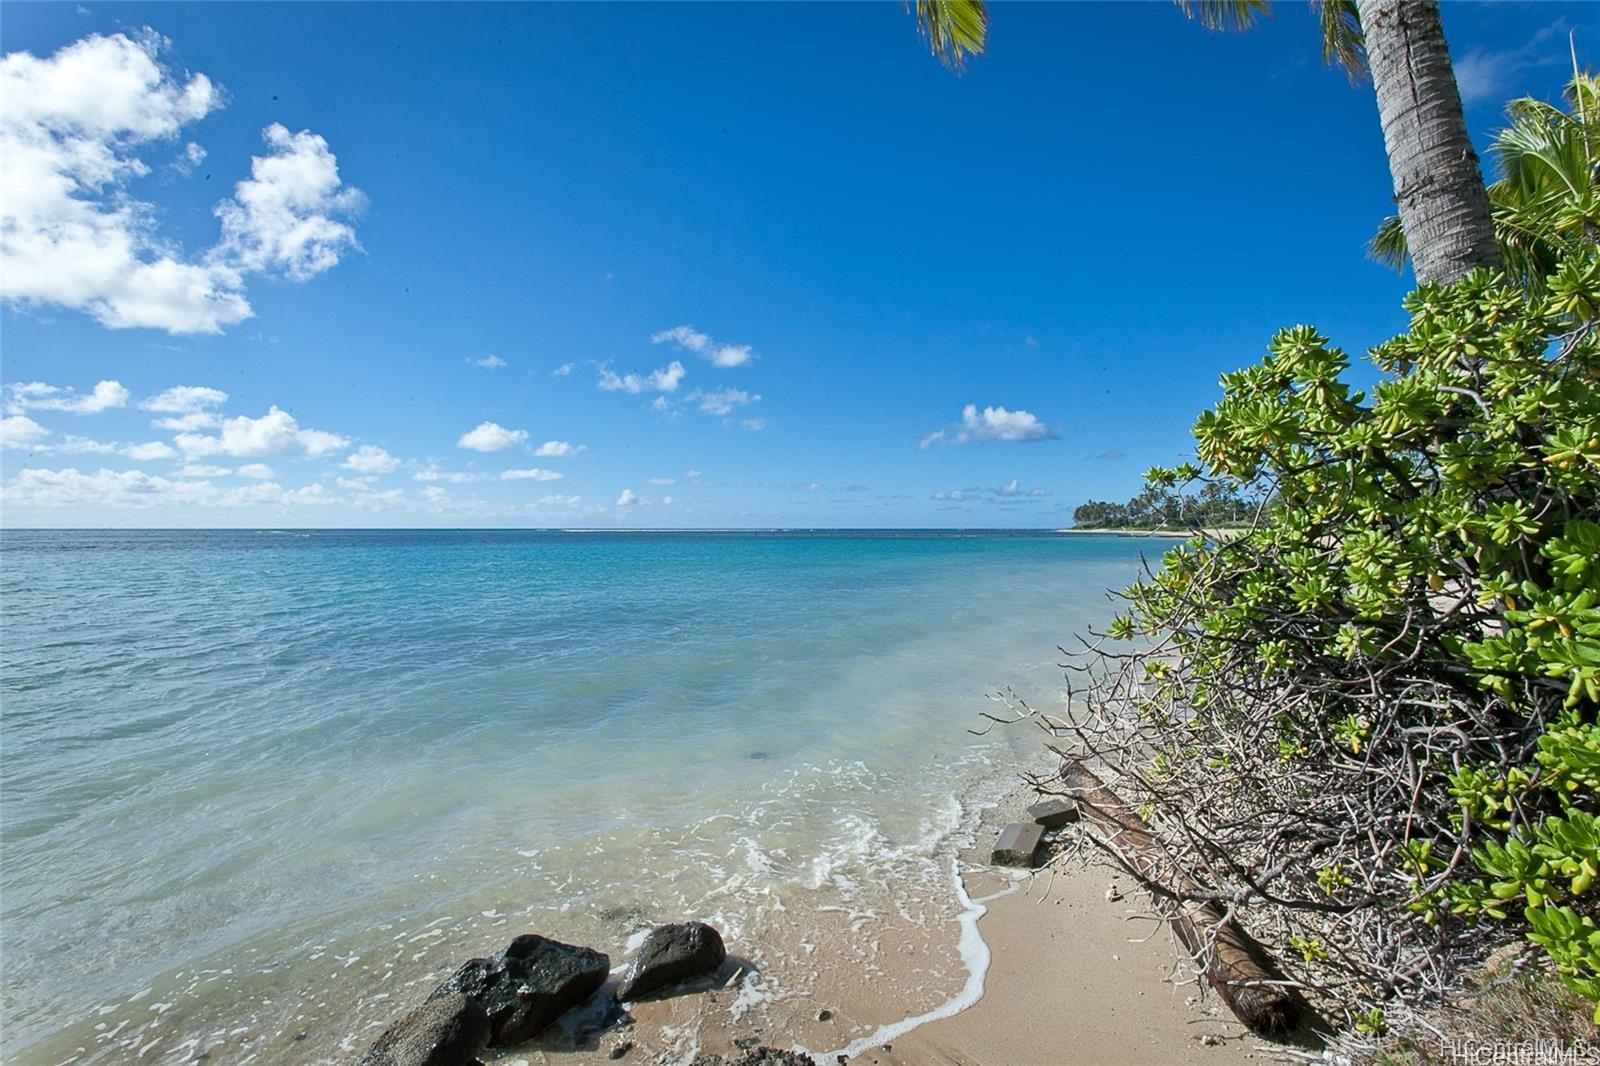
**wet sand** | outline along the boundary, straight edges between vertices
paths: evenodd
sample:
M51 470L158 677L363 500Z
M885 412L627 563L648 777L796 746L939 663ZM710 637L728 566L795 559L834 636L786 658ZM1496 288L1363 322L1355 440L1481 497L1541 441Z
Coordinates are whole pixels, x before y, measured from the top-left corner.
M918 922L874 921L871 945L855 942L849 917L826 912L805 923L816 962L813 979L802 989L783 990L752 1008L754 986L735 979L726 987L631 1006L632 1024L602 1034L577 1052L516 1050L498 1061L538 1064L606 1062L624 1044L623 1062L688 1064L701 1055L720 1055L730 1061L755 1044L807 1050L821 1066L834 1066L842 1052L862 1066L1155 1066L1194 1062L1223 1064L1275 1058L1275 1047L1247 1034L1215 996L1175 980L1174 947L1165 927L1142 915L1138 897L1104 865L1075 858L1032 873L988 867L986 850L1000 824L1016 816L1027 797L1019 792L986 814L960 857L965 894L985 911L976 921L983 986L977 1002L961 1006L963 982L969 981L955 922L933 931ZM905 1031L908 1004L925 985L924 1008L940 1017ZM1127 895L1108 900L1112 884Z

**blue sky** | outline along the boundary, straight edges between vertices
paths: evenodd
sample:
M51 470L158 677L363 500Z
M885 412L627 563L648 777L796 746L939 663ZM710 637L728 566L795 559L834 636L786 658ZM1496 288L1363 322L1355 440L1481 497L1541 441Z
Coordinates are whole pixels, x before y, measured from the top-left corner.
M1399 330L1405 279L1363 258L1363 242L1390 207L1390 185L1371 90L1321 66L1310 10L1290 2L1250 34L1209 35L1165 4L1006 4L994 8L989 51L956 77L931 60L899 5L4 5L6 259L3 283L4 523L16 526L1063 526L1083 499L1131 496L1143 468L1187 453L1192 417L1217 398L1219 373L1256 361L1276 327L1307 320L1355 353ZM1474 134L1485 143L1512 95L1555 96L1568 73L1567 29L1577 28L1580 53L1600 55L1600 22L1585 5L1448 4L1444 13Z

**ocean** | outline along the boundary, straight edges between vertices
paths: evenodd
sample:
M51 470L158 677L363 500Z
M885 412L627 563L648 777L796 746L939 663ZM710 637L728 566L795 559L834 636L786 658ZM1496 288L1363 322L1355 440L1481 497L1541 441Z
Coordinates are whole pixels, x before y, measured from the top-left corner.
M964 987L953 857L978 810L1022 770L1044 766L1043 733L1029 725L975 735L1007 686L1041 709L1060 708L1065 689L1057 646L1112 614L1106 592L1131 582L1151 541L1014 532L34 531L0 531L0 934L5 989L0 1054L7 1062L316 1062L345 1060L460 963L528 930L601 948L621 962L627 942L656 921L711 919L752 968L737 997L752 1012L804 992L808 980L846 955L870 972L885 944L924 934L925 974L896 1001L909 1015L934 1008Z

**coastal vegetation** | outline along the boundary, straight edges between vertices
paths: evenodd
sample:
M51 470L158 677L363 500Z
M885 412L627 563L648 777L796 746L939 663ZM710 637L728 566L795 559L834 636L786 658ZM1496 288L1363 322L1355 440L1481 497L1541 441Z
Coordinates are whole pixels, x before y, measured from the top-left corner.
M1379 380L1369 392L1348 385L1349 355L1309 324L1280 330L1261 363L1223 376L1224 398L1194 423L1198 460L1148 472L1145 491L1125 506L1092 502L1079 510L1081 525L1169 525L1188 500L1270 500L1225 542L1198 537L1172 552L1125 592L1126 608L1104 633L1085 638L1068 715L1045 719L1067 764L1099 767L1166 843L1158 863L1129 861L1114 833L1095 838L1172 916L1212 907L1277 946L1296 986L1331 1023L1373 1037L1422 1004L1442 1002L1508 948L1515 974L1553 974L1600 1019L1600 505L1600 161L1595 79L1576 70L1565 109L1519 99L1493 147L1501 178L1485 191L1467 131L1437 8L1431 0L1364 0L1321 4L1325 56L1373 80L1399 213L1381 226L1372 253L1415 272L1408 330L1370 351ZM1212 29L1248 27L1263 3L1179 3ZM1191 947L1200 965L1215 943ZM1039 783L1071 795L1069 780Z
M1197 539L1167 554L1160 567L1126 591L1128 606L1080 665L1079 718L1060 726L1064 752L1106 767L1172 846L1169 867L1144 879L1166 907L1218 902L1273 939L1317 1006L1362 1030L1383 1029L1385 1005L1439 999L1498 947L1527 938L1576 993L1600 1000L1596 793L1600 786L1600 393L1600 250L1567 257L1540 297L1488 270L1450 286L1423 285L1406 300L1412 327L1371 352L1383 378L1368 397L1341 382L1349 357L1309 325L1281 330L1261 364L1225 376L1225 398L1194 425L1200 462L1151 472L1156 488L1216 483L1276 499L1247 531L1222 543Z
M1088 501L1074 509L1073 520L1076 527L1090 529L1146 530L1177 530L1212 529L1245 525L1254 520L1263 503L1243 495L1233 486L1217 482L1200 484L1195 491L1178 491L1175 487L1152 483L1125 503Z

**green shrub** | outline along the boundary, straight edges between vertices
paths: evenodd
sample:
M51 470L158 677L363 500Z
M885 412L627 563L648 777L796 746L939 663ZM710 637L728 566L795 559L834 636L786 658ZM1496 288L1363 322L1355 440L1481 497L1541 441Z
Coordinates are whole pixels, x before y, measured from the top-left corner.
M1172 845L1171 861L1152 878L1159 900L1220 900L1271 939L1307 989L1354 1025L1384 1001L1436 998L1499 944L1525 937L1540 945L1573 991L1600 1000L1597 792L1600 776L1600 430L1600 255L1593 246L1567 257L1541 290L1481 272L1451 287L1423 286L1406 299L1411 328L1370 353L1382 376L1368 396L1346 384L1348 357L1309 325L1280 331L1261 364L1223 376L1224 398L1194 425L1199 464L1149 473L1153 490L1219 484L1226 495L1275 501L1248 530L1225 540L1190 540L1126 593L1129 606L1086 661L1069 754L1101 763L1154 819Z

